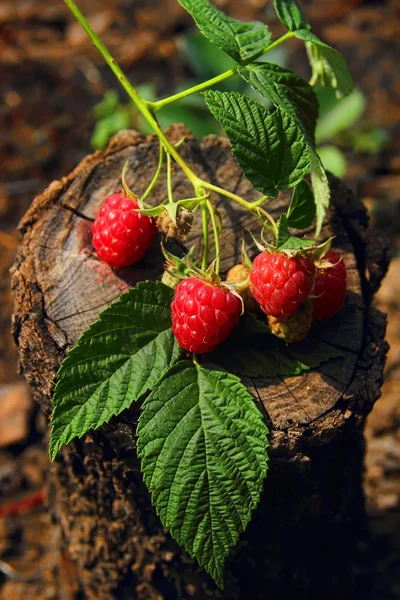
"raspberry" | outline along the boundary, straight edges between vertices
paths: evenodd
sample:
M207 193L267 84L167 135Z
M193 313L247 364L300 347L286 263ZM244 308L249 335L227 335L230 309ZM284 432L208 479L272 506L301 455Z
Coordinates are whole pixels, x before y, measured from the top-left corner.
M141 259L152 244L157 228L154 219L134 211L139 207L137 202L118 193L108 196L100 209L92 227L93 237L93 245L99 258L114 268L133 264Z
M264 251L255 258L253 268L250 274L250 285L254 296L264 312L275 317L284 318L290 316L299 305L307 299L312 287L315 270L314 263L309 259L301 256L289 257L282 253L272 253L268 251Z
M274 335L288 343L298 342L304 338L308 333L311 327L313 318L313 304L311 300L307 300L307 302L300 304L296 310L287 318L279 318L271 316L268 316L268 323Z
M209 283L195 277L191 277L180 282L175 290L174 299L172 303L172 330L181 347L188 351L199 353L211 352L227 338L238 322L242 309L242 304L239 298L226 288L220 285Z
M226 282L235 284L234 290L241 296L246 310L253 312L259 312L259 306L254 298L250 287L249 278L250 268L245 265L240 263L232 267L228 272L226 278Z
M314 313L313 318L314 322L326 321L337 313L344 303L346 288L346 267L340 256L331 249L323 258L323 263L329 263L333 266L328 266L317 269L317 273L313 295L318 297L314 299Z

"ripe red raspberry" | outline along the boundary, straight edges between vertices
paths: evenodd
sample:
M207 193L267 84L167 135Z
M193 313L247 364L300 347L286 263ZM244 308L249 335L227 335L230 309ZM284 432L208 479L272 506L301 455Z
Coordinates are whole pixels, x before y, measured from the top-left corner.
M345 263L338 254L331 250L323 257L323 263L329 263L333 266L324 267L317 269L317 273L313 295L318 296L314 300L314 309L313 318L314 322L326 321L337 313L344 303L346 288L346 281L347 275Z
M250 285L254 296L264 312L269 315L282 318L287 317L292 314L299 304L306 301L313 285L315 270L314 264L310 259L301 256L289 257L282 253L272 253L268 251L264 251L255 258L250 276Z
M152 244L157 228L155 221L147 216L134 211L139 207L137 202L118 193L109 196L104 202L92 226L93 238L93 245L99 258L114 268L133 264L141 259Z
M185 350L198 353L211 352L227 338L238 322L242 309L242 304L239 298L228 289L220 285L209 283L195 277L191 277L180 282L175 290L174 299L172 303L172 330L180 345Z

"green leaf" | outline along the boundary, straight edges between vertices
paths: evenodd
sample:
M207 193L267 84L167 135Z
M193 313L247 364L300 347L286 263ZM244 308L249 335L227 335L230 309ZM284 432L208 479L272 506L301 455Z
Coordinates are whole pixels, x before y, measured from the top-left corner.
M295 117L298 117L312 138L314 138L316 124L318 116L318 100L312 88L305 80L291 72L277 65L264 62L254 62L247 66L239 69L239 73L243 79L252 86L251 87L274 105L283 109Z
M265 70L260 62L239 70L241 75L251 86L274 104L290 115L307 144L311 167L311 178L317 214L316 235L318 235L330 200L330 191L327 178L321 162L316 152L313 140L316 120L318 112L318 103L313 92L309 95L308 85L295 75L291 76L290 72L275 68L271 69L272 65L267 65ZM254 186L254 181L248 177Z
M264 334L255 335L251 334L247 335L243 331L233 333L228 342L222 345L212 356L212 360L230 371L242 377L261 377L267 379L279 376L288 376L297 375L306 370L318 367L322 363L343 356L343 352L332 346L311 336L309 336L300 342L288 344L272 335Z
M89 429L96 429L127 408L149 390L171 365L178 360L182 352L171 331L170 305L174 291L161 283L146 281L138 284L100 314L100 318L86 330L64 360L58 373L53 402L52 428L49 448L50 456L53 460L61 446L76 437L82 437Z
M217 9L212 3L207 0L178 0L181 5L189 12L203 35L219 48L223 50L238 62L241 63L248 62L264 53L271 40L271 35L268 27L259 21L243 22L229 17Z
M310 24L302 12L296 0L274 0L274 7L280 21L289 31L295 31L301 29L312 29Z
M310 171L311 177L311 182L315 200L316 208L316 236L320 233L325 215L330 202L330 189L327 176L321 161L317 153L314 149L310 149L311 167Z
M313 79L321 81L324 86L327 78L332 88L336 89L336 93L339 97L345 96L351 93L353 89L353 82L345 60L341 54L336 50L323 42L316 36L306 29L301 29L294 32L296 37L306 42L306 46L313 74Z
M283 214L279 219L278 224L278 233L277 244L276 246L277 250L294 250L306 248L314 244L314 240L309 240L302 238L296 237L291 235L288 226L288 220L287 215Z
M138 453L141 461L144 480L152 495L152 500L164 526L170 530L171 534L223 588L223 566L232 546L236 544L240 533L244 531L259 500L267 468L267 428L263 418L252 397L237 377L210 365L197 366L185 360L168 373L145 401L138 425Z
M178 43L183 58L188 65L190 69L200 81L213 78L222 73L236 67L238 63L222 50L218 48L202 35L194 29L194 33L185 36L179 39ZM189 87L186 84L183 89ZM200 96L196 97L202 101Z
M265 109L262 105L246 96L233 92L205 91L205 100L210 110L224 128L225 132L231 143L233 152L246 176L256 189L269 196L276 198L280 190L291 188L298 184L305 176L310 166L310 160L308 146L304 134L299 127L296 118L279 108L272 111Z
M287 213L287 226L300 229L305 229L311 225L316 213L316 208L313 194L305 179L296 186L293 195L292 200Z
M245 311L241 317L237 326L235 330L235 337L248 336L254 334L270 334L271 330L266 321L265 320L261 320L253 313Z

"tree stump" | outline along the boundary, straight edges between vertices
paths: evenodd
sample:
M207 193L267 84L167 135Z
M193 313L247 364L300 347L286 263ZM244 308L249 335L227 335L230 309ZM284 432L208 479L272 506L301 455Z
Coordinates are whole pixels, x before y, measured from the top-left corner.
M321 237L335 236L334 247L340 249L348 269L348 290L345 306L331 322L314 328L311 335L341 349L343 355L299 376L244 381L264 412L270 428L270 469L261 501L248 529L226 563L225 592L221 592L189 556L179 548L159 522L141 478L135 450L135 425L138 413L130 409L103 428L62 449L52 470L48 498L53 516L62 526L64 551L71 558L81 594L86 598L156 600L223 598L233 600L295 598L351 598L351 569L356 528L364 513L361 483L363 453L363 424L379 394L386 351L384 315L371 306L371 299L387 268L386 246L377 233L370 230L364 207L339 180L331 178L332 204ZM56 372L64 356L81 334L119 294L142 279L157 279L162 272L160 251L156 247L139 265L114 271L98 261L91 247L91 222L104 198L120 187L122 166L129 160L128 183L139 194L151 180L158 160L158 142L128 130L116 136L106 150L87 157L67 178L53 183L35 201L20 225L23 238L12 273L15 308L13 327L23 371L45 414L50 416L52 391ZM182 153L197 174L253 201L258 197L234 161L227 140L210 136L199 142L178 125L168 132L171 139L187 138ZM219 196L216 200L225 225L222 237L222 272L239 261L242 229L254 224L246 211ZM173 179L175 198L191 197L192 190L179 169ZM275 217L288 202L284 193L268 206ZM165 178L156 187L153 198L158 203L166 197ZM188 245L200 238L200 228L196 227Z

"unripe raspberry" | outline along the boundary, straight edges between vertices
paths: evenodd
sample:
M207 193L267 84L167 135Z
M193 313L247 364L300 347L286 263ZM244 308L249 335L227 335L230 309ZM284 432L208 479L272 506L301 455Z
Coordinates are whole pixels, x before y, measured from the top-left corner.
M174 238L182 241L185 240L190 230L193 223L193 213L182 207L178 207L175 223L167 209L164 209L158 218L157 223L162 232L166 235L167 238Z
M279 318L271 316L268 316L268 323L274 335L288 343L293 343L302 340L309 332L312 324L313 316L313 304L311 300L308 300L304 303L300 304L296 310L287 318Z
M142 259L146 252L152 244L157 230L155 220L135 211L139 206L137 202L117 193L109 196L104 202L92 226L93 238L93 245L99 258L114 268L130 265Z
M322 267L317 268L317 272L313 294L316 298L314 300L314 314L313 318L314 322L326 321L337 313L342 306L345 298L347 273L345 263L338 254L331 250L322 258Z
M253 312L259 312L259 306L254 297L250 288L250 279L249 281L250 268L241 263L232 267L228 272L226 278L226 282L234 284L235 291L241 296L246 310Z
M313 285L315 266L311 260L302 256L289 257L283 253L263 251L255 258L250 276L250 284L254 297L266 314L281 318L289 317L302 302L306 301Z
M179 277L175 276L173 272L169 269L165 269L162 276L161 281L163 284L171 288L171 289L175 289L181 280Z
M238 322L242 309L242 304L239 298L225 287L214 283L210 283L195 277L191 277L180 282L175 290L174 299L171 306L172 312L172 330L180 345L184 349L191 352L199 353L211 352L226 339Z

